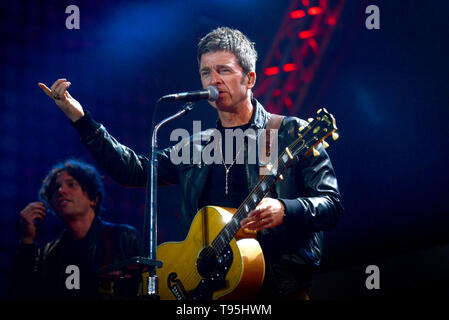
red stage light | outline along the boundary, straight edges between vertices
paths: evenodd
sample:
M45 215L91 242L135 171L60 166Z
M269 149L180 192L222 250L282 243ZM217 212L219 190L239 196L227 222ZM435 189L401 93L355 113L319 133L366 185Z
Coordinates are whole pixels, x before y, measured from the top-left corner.
M292 63L287 63L289 64L285 64L283 67L283 71L285 72L289 72L297 69L296 64Z
M281 95L281 91L278 87L277 89L274 89L273 94L276 98L277 97Z
M311 38L307 40L309 41L308 42L310 46L316 55L317 53L318 55L319 50L318 45L315 39Z
M327 19L327 23L331 26L335 26L337 21L336 22L336 18L332 16Z
M284 102L287 107L290 108L292 107L293 103L292 99L288 96L287 95L284 99Z
M274 75L278 73L279 73L279 68L277 67L270 67L265 69L265 75L269 76Z
M302 18L306 15L304 11L302 10L298 10L294 11L290 13L290 17L293 19L297 19Z
M319 7L312 7L308 9L308 14L311 15L317 15L322 13L322 9Z
M314 35L312 31L308 30L304 31L302 31L298 33L298 37L301 39L306 39L312 37Z

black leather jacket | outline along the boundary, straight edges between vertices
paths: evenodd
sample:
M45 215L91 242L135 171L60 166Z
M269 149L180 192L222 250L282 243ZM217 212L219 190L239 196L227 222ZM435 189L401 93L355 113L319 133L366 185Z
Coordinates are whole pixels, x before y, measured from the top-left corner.
M17 298L40 299L101 299L105 297L100 291L101 286L98 272L101 267L111 265L135 256L142 255L142 245L137 231L132 226L107 223L96 216L86 237L81 240L71 240L66 230L56 239L39 248L34 244L20 244L13 263L13 275L11 289L13 296ZM137 297L139 278L115 284L115 292L108 297L121 295L126 298ZM69 265L75 265L79 268L80 284L79 289L67 289L66 282L76 283L67 278L75 274L72 268L68 274L66 269Z
M276 184L271 197L278 198L285 204L286 214L283 222L280 226L259 232L258 238L264 252L268 277L273 283L279 294L289 294L309 284L313 266L319 265L321 257L322 243L322 231L330 230L334 227L343 211L337 182L331 162L322 145L317 148L321 155L317 157L310 156L299 159L297 156L283 175L284 179ZM82 141L94 157L113 179L125 186L145 186L148 167L148 156L138 155L132 150L116 141L101 124L95 123L88 112L73 125L80 133ZM184 226L188 229L193 218L198 210L198 201L207 177L209 166L203 163L174 165L170 160L170 154L174 146L158 152L158 185L178 184L181 189L181 202ZM308 122L292 117L285 117L278 132L278 145L281 151L297 138L298 128ZM265 128L270 114L254 99L255 110L251 122L251 128L256 130ZM255 164L248 164L245 158L248 193L255 187L259 180L259 166ZM202 149L209 141L212 130L205 130L199 135L192 136L193 146Z

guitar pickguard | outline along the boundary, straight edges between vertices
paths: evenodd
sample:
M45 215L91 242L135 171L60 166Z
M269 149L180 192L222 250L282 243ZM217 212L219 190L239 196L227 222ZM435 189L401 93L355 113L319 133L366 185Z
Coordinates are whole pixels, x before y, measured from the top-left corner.
M195 289L190 292L190 297L194 300L212 300L212 294L216 291L224 287L226 282L225 278L233 261L233 253L229 245L224 248L224 249L218 258L213 254L213 259L203 259L201 262L201 252L197 266L199 272L204 274L203 270L212 271L208 276L203 278ZM206 254L210 254L209 248L202 249ZM206 264L208 265L201 265Z

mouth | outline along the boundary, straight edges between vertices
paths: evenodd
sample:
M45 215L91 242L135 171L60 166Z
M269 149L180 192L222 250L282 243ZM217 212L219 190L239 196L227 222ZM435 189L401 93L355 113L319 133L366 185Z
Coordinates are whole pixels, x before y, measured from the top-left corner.
M224 93L228 92L225 90L227 89L222 89L218 87L216 87L219 93L219 94Z
M59 199L61 200L57 200L59 201L57 202L60 207L61 205L61 207L66 205L70 203L71 201L67 199Z

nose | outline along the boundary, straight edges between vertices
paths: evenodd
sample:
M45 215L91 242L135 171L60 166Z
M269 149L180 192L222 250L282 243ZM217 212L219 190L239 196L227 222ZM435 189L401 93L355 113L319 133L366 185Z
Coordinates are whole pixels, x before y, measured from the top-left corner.
M57 190L57 192L59 195L67 193L66 192L66 187L64 185L60 185Z
M61 185L60 187L59 185L52 195L51 198L52 203L56 206L57 202L60 198L65 196L66 194L66 189L65 187Z
M219 73L214 70L213 70L211 74L211 85L216 85L222 83L222 79Z

